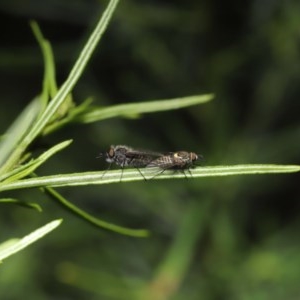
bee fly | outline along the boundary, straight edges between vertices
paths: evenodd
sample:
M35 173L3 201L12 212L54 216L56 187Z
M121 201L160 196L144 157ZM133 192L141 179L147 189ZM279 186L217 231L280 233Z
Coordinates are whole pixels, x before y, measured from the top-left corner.
M109 151L102 153L100 153L99 157L105 156L106 162L110 163L108 170L111 168L112 163L114 163L122 168L122 173L123 175L123 168L129 166L137 169L143 178L146 180L145 176L144 176L140 170L140 168L145 167L154 160L163 155L163 154L153 152L149 151L140 151L124 145L119 145L115 146L111 145ZM122 176L121 176L120 180L121 182ZM103 177L105 173L101 176Z
M196 153L192 152L183 151L180 151L176 152L172 152L168 154L159 157L148 164L147 167L157 167L161 169L162 171L158 174L160 174L167 170L177 170L182 172L186 175L184 171L187 170L191 175L190 168L191 168L195 167L195 162L203 158L201 155L197 155Z

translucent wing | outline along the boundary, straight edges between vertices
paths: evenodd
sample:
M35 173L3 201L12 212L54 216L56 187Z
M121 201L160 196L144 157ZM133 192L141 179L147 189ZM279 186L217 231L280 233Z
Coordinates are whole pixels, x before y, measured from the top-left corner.
M173 154L171 155L164 155L155 159L148 163L146 167L155 167L160 168L165 170L174 168L177 165L175 164L174 163Z
M167 154L169 155L164 155L150 162L147 166L148 167L158 167L165 170L170 169L180 169L182 170L191 168L198 159L198 155L192 152L180 151L176 152Z
M163 154L155 152L145 151L134 150L126 152L126 156L127 160L129 166L138 167L145 167L150 163L158 158L163 156Z

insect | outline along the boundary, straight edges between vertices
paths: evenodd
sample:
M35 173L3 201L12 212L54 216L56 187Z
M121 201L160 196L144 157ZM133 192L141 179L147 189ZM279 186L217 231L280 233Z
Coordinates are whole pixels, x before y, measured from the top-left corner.
M141 150L137 150L127 146L123 145L116 145L118 146L111 145L109 151L102 153L100 153L99 157L104 156L107 162L110 163L108 171L113 163L114 163L122 168L122 169L127 166L136 168L145 180L146 179L140 170L140 168L145 167L154 160L163 155L163 154L150 151ZM103 177L105 173L101 176ZM122 179L122 175L121 177L120 181Z
M100 153L99 157L105 156L106 161L110 164L106 171L108 171L113 163L114 163L122 168L122 172L120 180L121 181L123 173L123 168L128 166L131 167L136 168L144 179L147 180L145 176L141 172L140 168L158 168L162 170L159 173L152 177L153 178L167 170L179 170L185 174L184 170L188 170L190 173L190 168L194 167L196 161L203 157L193 152L181 151L175 152L171 152L164 154L147 150L139 150L123 145L111 145L107 152ZM106 172L104 172L102 176L103 177Z
M195 166L195 162L199 160L202 156L195 154L197 153L191 152L183 151L180 151L176 152L172 152L168 154L159 157L148 164L147 167L157 167L161 169L162 171L158 174L160 174L167 170L177 170L181 171L185 174L184 170L188 170L190 173L190 168L194 167Z

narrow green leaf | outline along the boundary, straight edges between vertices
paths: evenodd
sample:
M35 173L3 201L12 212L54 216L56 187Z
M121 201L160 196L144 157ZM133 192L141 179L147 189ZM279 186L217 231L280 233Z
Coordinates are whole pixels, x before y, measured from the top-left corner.
M110 118L120 116L130 116L145 113L178 109L194 105L203 104L213 99L213 94L207 94L205 95L199 95L184 97L180 98L159 100L143 102L123 104L119 105L115 105L104 108L98 108L84 114L80 116L78 120L85 123L88 123Z
M8 257L20 251L36 241L44 236L59 226L62 221L63 220L55 220L38 229L34 231L28 235L20 239L14 239L6 241L5 243L0 245L0 261L2 261Z
M52 48L50 42L44 38L40 29L37 23L31 20L30 24L32 29L41 48L44 60L45 72L44 70L43 89L41 99L44 108L46 108L49 98L53 98L57 93L56 73L55 68L55 63ZM58 109L49 122L50 124L54 124L64 118L75 105L72 98L70 93Z
M2 198L4 199L0 199L0 204L11 204L21 206L23 207L37 210L38 212L42 212L42 210L41 206L36 203L31 203L11 198Z
M69 140L62 142L54 146L45 152L36 159L32 160L26 164L22 165L7 173L0 177L0 179L4 182L12 182L25 177L32 173L33 172L42 164L46 161L52 156L66 147L72 142L72 140Z
M25 177L27 175L23 176L22 174L26 174L26 171L37 163L38 159L33 159L31 160L25 164L21 165L10 171L0 176L0 182L5 182L3 181L9 182L14 181L21 178Z
M93 216L76 206L70 202L54 189L49 187L47 187L42 189L53 199L60 205L75 215L78 216L89 223L99 228L109 230L117 233L134 237L145 237L149 236L149 231L142 229L132 229L124 227L119 226L102 220Z
M77 116L83 114L90 109L89 108L89 107L93 99L89 98L77 106L73 106L68 112L68 114L61 119L56 120L56 122L48 124L47 125L45 129L43 130L43 134L44 136L49 134L72 122L76 121Z
M32 100L29 104L18 117L7 131L3 137L0 142L0 164L1 168L0 170L0 174L2 174L8 169L9 169L13 166L9 164L5 164L9 156L18 146L18 144L28 131L33 122L37 117L40 111L40 103L37 98ZM6 167L3 166L6 165Z
M68 95L72 90L75 85L82 74L84 69L104 32L116 7L118 0L111 0L105 11L102 16L88 40L80 54L78 59L74 65L68 77L59 90L55 96L50 102L46 109L33 128L28 137L31 142L35 137L39 135L50 120L57 110L65 100Z
M61 174L20 180L10 183L0 183L0 191L26 188L50 186L53 187L90 185L95 184L99 184L118 183L122 177L122 182L137 181L144 180L140 173L135 169L129 169L125 170L118 170L106 172L107 171L65 174ZM191 174L190 173L191 178L210 177L257 174L268 174L291 173L300 171L300 165L235 165L233 166L199 167L190 170ZM142 170L144 175L147 179L156 180L180 178L186 178L187 174L181 173L182 172L175 173L172 171L167 171L154 177L153 168L146 168ZM160 171L158 169L157 175Z
M44 63L44 69L43 88L41 98L42 103L44 108L45 108L49 100L49 96L53 97L57 92L56 75L54 58L51 46L48 40L45 39L37 23L31 20L30 25L35 36L40 46L43 55Z
M118 0L111 0L108 5L102 16L81 52L68 77L55 96L49 103L47 107L40 116L12 154L8 158L3 168L6 171L17 164L18 161L22 154L33 140L42 133L45 127L53 117L59 108L67 98L70 93L82 74L91 56L104 32L116 7Z

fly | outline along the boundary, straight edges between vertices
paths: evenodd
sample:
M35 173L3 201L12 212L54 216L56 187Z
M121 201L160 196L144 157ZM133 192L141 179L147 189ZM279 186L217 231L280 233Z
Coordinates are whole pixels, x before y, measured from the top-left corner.
M140 168L146 167L149 164L154 160L155 160L164 154L149 151L137 150L127 146L123 145L119 145L115 146L111 145L108 151L100 154L99 156L105 156L106 162L110 163L108 171L113 163L114 163L122 168L122 172L123 174L123 168L129 166L127 167L132 167L137 169L143 178L146 180L145 176L144 176L140 170ZM120 181L122 178L122 174L121 176ZM101 176L103 177L105 173Z
M122 171L120 180L121 182L124 167L129 167L136 168L144 179L147 180L139 168L158 168L162 170L159 173L152 177L153 178L167 170L182 171L186 176L185 169L191 174L190 169L195 166L196 161L203 158L202 155L199 155L193 152L181 151L175 152L171 152L164 154L156 152L145 150L139 150L123 145L111 145L109 150L106 152L100 153L99 157L105 156L105 160L109 163L109 166L102 176L110 169L113 163L121 167Z
M162 171L158 174L160 174L167 170L177 170L182 172L185 174L184 170L188 170L189 174L190 173L190 169L194 167L196 162L197 161L203 157L193 152L181 151L177 151L179 152L171 152L168 154L159 157L148 164L147 167L157 167L161 169Z

